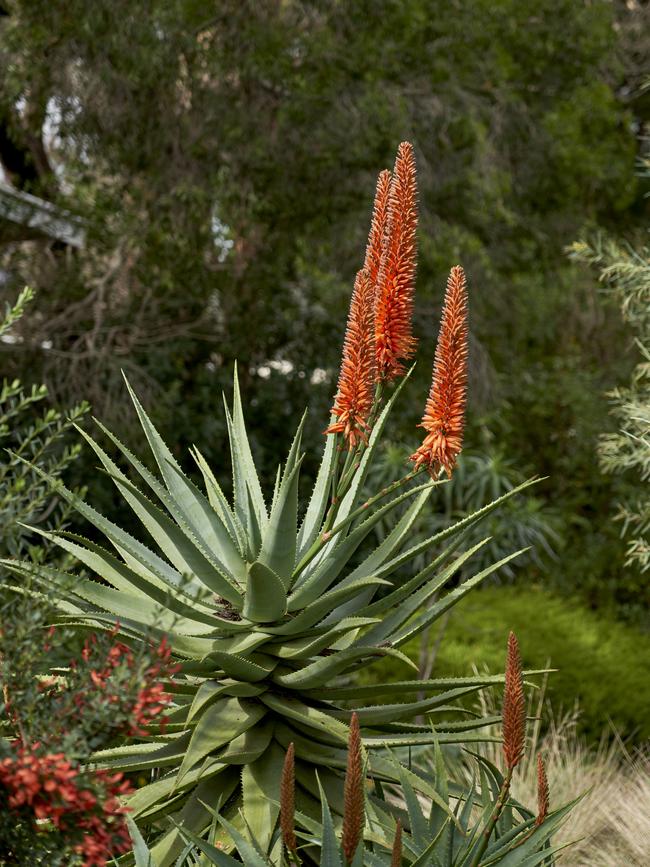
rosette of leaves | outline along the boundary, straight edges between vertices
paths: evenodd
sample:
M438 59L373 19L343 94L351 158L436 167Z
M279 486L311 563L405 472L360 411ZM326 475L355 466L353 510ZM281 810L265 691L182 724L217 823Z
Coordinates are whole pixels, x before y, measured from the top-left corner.
M307 816L319 817L321 784L334 814L343 814L342 785L350 716L356 710L373 779L392 784L407 778L414 789L450 810L431 783L389 760L387 749L480 740L495 717L477 718L456 704L459 698L503 679L487 676L454 680L406 681L369 687L352 686L344 676L389 654L412 666L399 649L517 553L502 558L441 597L441 590L485 543L458 554L466 532L518 489L429 538L409 546L410 529L438 480L409 487L396 483L361 503L361 490L400 385L376 421L368 444L361 444L341 468L335 435L327 438L321 465L304 517L299 522L298 485L301 461L301 424L268 503L264 499L248 440L236 375L232 411L226 406L233 474L233 498L229 501L197 448L191 451L203 479L203 491L185 475L132 391L131 395L159 472L155 474L100 424L138 481L137 485L95 440L83 434L121 494L153 540L156 550L118 527L55 480L57 492L109 540L106 548L71 532L43 533L103 581L75 576L45 565L5 561L5 566L34 579L57 596L61 620L82 630L119 628L121 639L136 644L166 635L180 670L166 688L175 694L167 728L150 727L148 736L93 756L98 765L122 771L151 772L151 779L128 801L132 817L144 831L157 865L172 865L186 847L177 825L226 849L233 847L231 832L213 824L212 806L241 834L257 841L260 851L278 864L281 841L277 827L280 778L287 744L295 743L297 808ZM382 541L359 550L378 522L408 501L409 506ZM429 562L404 582L392 581L395 571L427 551ZM417 701L399 701L417 691L426 697ZM377 814L389 814L390 808L377 799Z

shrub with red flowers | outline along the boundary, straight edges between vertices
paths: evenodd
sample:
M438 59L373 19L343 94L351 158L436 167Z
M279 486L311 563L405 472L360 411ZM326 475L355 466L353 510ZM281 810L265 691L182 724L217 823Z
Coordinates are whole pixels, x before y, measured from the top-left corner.
M2 731L0 742L0 865L99 866L132 847L125 822L124 798L133 788L123 774L95 768L88 762L93 752L129 737L137 738L151 731L164 732L170 696L166 688L176 670L170 660L170 650L165 640L142 651L116 640L116 630L89 635L81 648L75 647L67 630L47 628L47 610L30 599L17 597L4 607L0 638L0 712Z

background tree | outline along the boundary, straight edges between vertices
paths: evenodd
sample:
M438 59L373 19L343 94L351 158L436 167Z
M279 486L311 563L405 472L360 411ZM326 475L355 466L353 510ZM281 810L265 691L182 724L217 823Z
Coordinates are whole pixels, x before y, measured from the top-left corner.
M131 439L138 435L117 399L123 367L172 441L198 444L215 464L226 441L216 404L238 358L257 452L268 478L279 459L278 446L296 408L311 403L307 439L320 436L331 400L344 311L363 248L375 177L403 138L415 142L421 189L421 254L417 296L419 336L432 349L445 271L462 256L472 291L472 406L482 415L467 443L481 447L497 438L519 470L551 476L539 493L564 514L564 539L574 567L555 576L572 587L580 582L593 605L618 600L616 538L607 514L621 484L598 474L592 455L603 426L601 393L626 377L633 363L614 303L598 293L587 273L561 257L563 245L591 224L632 228L645 218L644 181L633 172L648 113L648 96L638 93L639 71L647 61L646 7L606 0L483 0L437 4L428 0L339 2L154 0L144 5L118 0L6 1L0 27L0 156L10 182L82 217L87 241L80 250L49 240L18 240L8 228L2 250L7 294L26 281L39 289L38 316L21 326L21 343L3 346L3 369L30 382L44 382L61 403L89 398L97 415ZM409 386L421 393L428 373L423 367Z

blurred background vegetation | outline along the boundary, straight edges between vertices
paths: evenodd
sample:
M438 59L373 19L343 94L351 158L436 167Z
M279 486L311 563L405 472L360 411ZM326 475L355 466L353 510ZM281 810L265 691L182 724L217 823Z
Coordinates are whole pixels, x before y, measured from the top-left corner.
M16 390L2 400L24 402L32 392L58 412L87 400L95 414L139 449L136 426L125 400L120 370L125 369L161 430L182 457L194 442L229 483L220 395L238 358L249 421L269 485L304 406L309 405L307 469L314 473L335 381L352 279L362 260L376 175L391 164L397 144L407 138L416 146L420 193L420 250L415 326L420 342L419 362L379 473L397 475L414 444L429 379L446 272L460 261L471 279L471 386L466 455L453 487L442 494L428 520L446 522L534 473L546 478L491 528L498 549L533 542L535 551L500 580L513 586L490 589L470 602L496 613L479 638L469 602L455 617L434 664L493 663L490 634L517 627L529 664L558 666L561 700L568 703L584 663L593 665L593 696L584 681L579 691L592 734L613 715L626 733L648 732L633 683L620 678L622 656L649 665L650 592L647 571L648 501L638 503L650 458L616 459L621 425L642 445L648 430L647 394L650 290L647 244L650 180L644 172L650 123L650 6L640 0L358 0L352 4L333 0L153 0L140 4L118 0L5 0L0 3L0 300L12 305L26 283L37 291L30 309L0 338L0 373ZM85 450L71 464L62 452L69 484L91 487L93 503L111 513L114 495ZM611 668L613 703L596 694ZM62 415L50 419L65 434ZM641 557L629 549L640 537ZM634 541L620 537L632 525Z

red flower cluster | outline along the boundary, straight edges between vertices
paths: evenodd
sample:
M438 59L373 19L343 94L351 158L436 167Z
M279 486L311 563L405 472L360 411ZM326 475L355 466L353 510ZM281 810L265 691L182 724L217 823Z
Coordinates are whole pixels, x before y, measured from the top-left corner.
M179 666L171 663L171 650L164 636L161 643L155 650L156 660L143 671L142 677L146 684L139 689L134 703L127 709L129 720L128 735L146 736L146 727L164 712L171 700L171 695L165 691L164 685L160 682L162 678L169 677L178 671ZM113 704L120 704L124 701L119 693L111 690L111 679L117 668L123 665L130 670L134 669L136 660L130 647L121 642L117 642L111 647L100 668L91 668L89 674L91 680L96 689L102 692L104 701ZM85 643L81 654L83 659L87 663L91 662L97 645L96 637L92 635ZM80 693L74 697L79 710L88 702L89 696ZM160 727L164 730L166 723L166 717L160 717Z
M120 854L129 850L131 846L129 835L123 817L126 809L118 799L132 791L130 784L123 780L121 773L111 775L105 771L85 772L70 762L63 753L38 753L42 745L38 742L28 747L21 743L13 757L7 757L0 762L0 783L6 791L8 807L17 810L30 809L35 820L50 823L59 830L81 833L81 840L74 848L82 856L84 867L102 867L111 855Z

